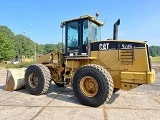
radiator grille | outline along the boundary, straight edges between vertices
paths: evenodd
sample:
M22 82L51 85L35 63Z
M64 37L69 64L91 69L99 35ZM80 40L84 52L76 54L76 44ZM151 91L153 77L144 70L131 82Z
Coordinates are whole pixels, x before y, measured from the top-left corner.
M126 49L122 50L121 48L120 53L120 58L121 64L126 65L133 65L133 61L134 57L133 58L134 54L133 49Z

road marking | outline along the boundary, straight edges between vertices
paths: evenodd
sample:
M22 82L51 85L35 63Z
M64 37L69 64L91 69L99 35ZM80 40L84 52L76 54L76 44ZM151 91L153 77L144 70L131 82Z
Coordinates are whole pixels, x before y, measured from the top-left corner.
M107 111L107 107L106 109L105 104L102 105L103 109L104 120L108 120Z
M55 98L59 96L59 94L60 94L66 89L61 90L55 97L54 95L53 99L49 102L48 103L48 104L42 107L43 108L39 110L30 120L34 120L40 113L42 113L43 110L47 107L48 107L49 104L54 101Z

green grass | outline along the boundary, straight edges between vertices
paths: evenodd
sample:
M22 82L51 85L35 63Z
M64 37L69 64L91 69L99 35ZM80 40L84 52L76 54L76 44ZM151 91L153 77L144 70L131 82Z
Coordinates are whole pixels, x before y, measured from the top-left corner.
M15 64L8 64L4 67L7 68L26 68L33 63L29 62L22 62L18 64L13 65Z
M158 57L152 57L151 62L154 63L160 63L160 56L156 56Z

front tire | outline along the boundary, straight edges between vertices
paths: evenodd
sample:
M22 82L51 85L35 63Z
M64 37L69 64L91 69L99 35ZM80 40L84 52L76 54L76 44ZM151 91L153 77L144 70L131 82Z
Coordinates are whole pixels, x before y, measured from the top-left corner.
M88 106L97 107L103 104L104 102L109 100L110 99L113 92L113 81L111 76L107 70L102 67L98 65L93 64L89 64L82 67L77 70L73 78L73 88L75 95L79 101L83 104Z
M30 94L36 95L43 94L47 92L50 86L51 82L51 75L49 69L45 66L41 64L34 64L36 65L32 65L27 68L25 75L25 81L26 87Z

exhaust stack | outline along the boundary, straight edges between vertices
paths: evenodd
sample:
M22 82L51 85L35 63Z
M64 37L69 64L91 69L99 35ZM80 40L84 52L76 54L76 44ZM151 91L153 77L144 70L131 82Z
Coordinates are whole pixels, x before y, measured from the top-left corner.
M113 34L113 40L117 40L118 38L118 27L120 24L120 19L118 19L114 25Z

